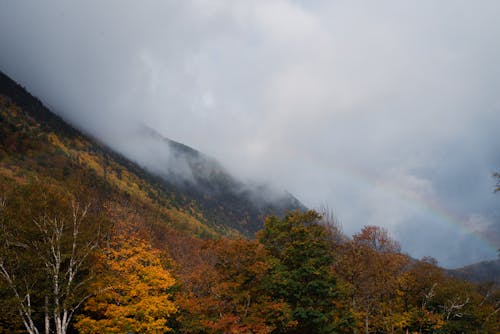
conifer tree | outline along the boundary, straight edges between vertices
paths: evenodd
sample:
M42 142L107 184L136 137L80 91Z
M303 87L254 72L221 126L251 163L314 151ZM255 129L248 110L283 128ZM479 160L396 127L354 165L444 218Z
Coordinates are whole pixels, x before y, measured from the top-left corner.
M326 228L319 223L321 216L312 210L304 213L294 212L287 214L285 218L270 217L266 220L264 230L259 233L258 237L269 252L274 266L269 282L269 287L276 297L284 300L290 304L292 311L292 318L298 323L295 328L282 330L287 333L332 333L344 325L344 321L349 318L348 312L337 310L341 306L339 293L336 287L336 281L331 270L333 259L329 237Z

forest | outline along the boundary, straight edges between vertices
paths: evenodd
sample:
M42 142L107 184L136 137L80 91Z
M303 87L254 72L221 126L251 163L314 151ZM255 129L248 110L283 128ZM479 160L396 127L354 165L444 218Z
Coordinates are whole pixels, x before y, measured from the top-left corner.
M432 258L415 260L402 253L399 245L381 227L367 226L350 238L344 237L335 221L313 211L291 212L282 218L268 217L255 239L229 238L224 237L204 239L174 230L159 232L157 227L126 206L94 201L82 190L70 189L44 178L4 189L1 204L1 233L0 266L2 309L0 322L2 332L57 333L317 333L499 333L500 290L493 284L477 285L447 277Z

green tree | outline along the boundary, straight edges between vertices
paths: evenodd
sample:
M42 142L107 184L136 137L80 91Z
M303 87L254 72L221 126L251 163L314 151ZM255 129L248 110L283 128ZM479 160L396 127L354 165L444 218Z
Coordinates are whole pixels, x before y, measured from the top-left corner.
M337 330L344 325L348 312L340 312L341 302L335 279L331 270L333 259L331 251L331 238L326 228L320 224L321 216L314 211L302 212L291 212L282 219L272 216L266 219L264 230L258 233L258 239L266 248L270 254L270 260L273 264L273 269L270 274L269 287L276 298L285 300L291 307L293 320L297 321L297 327L283 329L282 332L291 333L330 333Z

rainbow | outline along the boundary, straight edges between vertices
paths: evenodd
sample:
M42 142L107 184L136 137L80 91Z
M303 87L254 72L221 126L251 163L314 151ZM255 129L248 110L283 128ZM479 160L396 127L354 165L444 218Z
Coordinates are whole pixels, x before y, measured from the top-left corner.
M382 179L371 173L349 166L337 164L333 167L330 163L327 168L356 181L391 194L423 210L428 213L433 217L463 231L467 234L472 235L475 239L489 248L496 253L500 248L500 244L497 244L494 240L490 240L487 235L482 234L472 228L467 219L453 212L440 203L437 199L426 197L421 193L392 181Z

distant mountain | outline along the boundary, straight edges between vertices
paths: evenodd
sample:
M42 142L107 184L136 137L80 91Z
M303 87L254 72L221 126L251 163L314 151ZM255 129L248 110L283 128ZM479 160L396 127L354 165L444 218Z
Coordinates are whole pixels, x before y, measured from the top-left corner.
M460 268L456 269L446 270L449 275L453 277L469 281L475 283L480 283L493 282L499 286L500 286L500 259L496 259L498 260L485 261L477 263Z
M0 72L0 175L10 179L47 176L60 180L68 179L77 174L85 174L89 183L100 184L109 197L116 192L128 198L133 198L161 208L179 228L187 224L199 234L210 235L214 233L230 234L239 233L250 237L263 226L264 216L271 214L282 215L286 210L304 209L303 205L291 195L285 192L277 192L264 185L248 185L232 176L215 160L187 146L162 136L150 128L143 126L138 128L116 152L98 140L82 133L46 108L40 101L7 76ZM136 155L150 154L144 159L138 159ZM135 161L149 161L153 162L140 165Z

